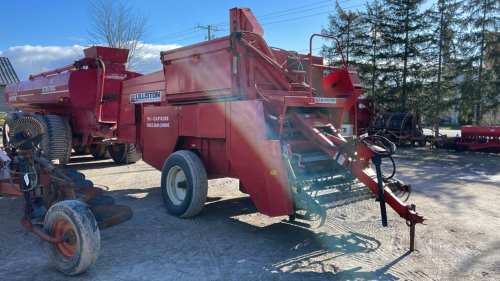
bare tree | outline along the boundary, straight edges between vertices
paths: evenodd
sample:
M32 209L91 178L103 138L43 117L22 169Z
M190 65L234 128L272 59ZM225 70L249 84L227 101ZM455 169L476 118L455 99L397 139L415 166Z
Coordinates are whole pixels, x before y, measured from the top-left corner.
M36 74L42 73L47 71L50 70L46 67L45 66L45 61L44 63L43 59L39 59L35 60L34 70Z
M140 66L142 57L144 56L144 41L149 37L148 26L150 15L132 4L127 0L88 0L85 4L91 23L91 28L86 30L90 38L89 43L95 45L106 45L110 47L130 49L127 65L127 70L135 70Z

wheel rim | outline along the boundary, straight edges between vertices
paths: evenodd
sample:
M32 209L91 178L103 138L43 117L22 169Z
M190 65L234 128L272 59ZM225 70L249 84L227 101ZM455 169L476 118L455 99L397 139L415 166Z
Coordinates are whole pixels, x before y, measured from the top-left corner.
M111 147L114 152L119 152L121 149L121 145L119 144L113 144Z
M174 205L179 205L185 200L187 186L186 177L182 169L178 166L174 166L169 170L166 181L166 188L168 196L171 201Z
M60 218L53 223L52 228L52 235L54 238L67 237L67 242L60 243L55 245L56 250L59 255L64 258L68 259L74 256L77 250L77 244L76 233L72 225L66 219Z
M5 141L10 142L10 139L8 135L9 133L9 125L7 124L5 124L4 131L3 133L5 137Z

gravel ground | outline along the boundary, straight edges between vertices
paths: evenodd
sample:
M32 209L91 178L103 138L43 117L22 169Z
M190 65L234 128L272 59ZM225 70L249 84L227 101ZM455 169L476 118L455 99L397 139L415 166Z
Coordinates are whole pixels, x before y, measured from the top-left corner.
M101 252L96 265L83 274L70 278L59 272L49 259L43 242L19 223L23 214L21 197L0 197L0 280L245 280L500 280L500 241L498 237L500 211L497 204L500 200L500 176L498 167L486 167L474 163L427 161L420 161L418 157L396 158L399 179L412 184L413 193L408 202L416 204L418 211L429 218L428 225L418 225L416 231L416 252L409 252L409 230L404 221L388 207L389 227L381 227L379 204L372 199L345 205L329 211L326 225L317 229L308 229L287 223L285 217L272 218L259 214L249 197L239 192L237 179L221 179L209 181L209 198L201 215L190 219L180 219L169 215L163 205L159 186L161 173L141 161L130 166L117 166L109 160L96 162L89 155L72 158L70 166L82 172L97 186L101 187L120 204L130 206L134 213L133 219L123 224L101 231ZM428 152L416 149L406 153L411 155Z

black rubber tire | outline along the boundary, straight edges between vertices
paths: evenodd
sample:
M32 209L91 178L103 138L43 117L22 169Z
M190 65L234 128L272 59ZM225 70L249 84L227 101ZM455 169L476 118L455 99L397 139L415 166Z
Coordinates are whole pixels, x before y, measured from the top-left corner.
M436 148L440 148L440 149L444 148L444 144L443 141L436 141L435 144L434 144Z
M23 117L26 117L30 115L25 113L20 112L16 112L14 113L8 113L4 121L4 124L2 130L2 145L5 146L7 142L8 138L9 127L13 124L14 121Z
M40 147L42 151L42 154L52 161L59 161L55 165L59 167L64 167L69 161L71 155L72 145L72 138L71 129L67 121L61 117L56 115L35 115L42 125L44 132Z
M417 141L418 148L419 147L425 147L426 143L426 141L424 140L421 140Z
M73 154L77 155L81 155L90 154L90 151L88 147L87 146L83 146L79 145L80 146L74 146L73 149L75 153Z
M66 160L66 164L70 162L70 160L72 152L73 142L72 133L72 129L68 119L64 119L66 127L67 139L69 152L67 153Z
M114 197L102 195L104 196L97 196L96 199L89 200L85 202L86 204L90 206L103 205L108 205L110 206L115 205Z
M68 275L76 275L82 273L95 264L98 258L100 249L100 232L96 221L92 213L85 205L78 201L74 200L67 200L58 203L52 206L47 213L44 223L44 230L47 235L54 237L53 226L56 222L63 220L70 224L74 232L74 237L76 241L76 245L74 255L70 257L64 255L58 248L57 244L53 244L45 242L46 248L51 259L60 271Z
M200 213L203 208L207 198L208 186L208 182L206 170L200 158L190 151L181 150L183 151L178 151L169 156L164 165L162 170L161 183L162 197L167 210L173 215L179 217L193 217ZM174 204L175 200L171 200L167 191L167 178L171 169L175 169L180 168L184 174L186 179L186 189L185 196L180 204Z
M89 148L89 150L92 156L97 159L108 159L110 158L110 154L109 154L107 145L101 144L92 144Z
M117 164L131 164L135 163L140 160L142 158L140 154L138 154L134 146L134 144L128 144L122 143L120 144L113 144L108 146L108 150L111 157Z

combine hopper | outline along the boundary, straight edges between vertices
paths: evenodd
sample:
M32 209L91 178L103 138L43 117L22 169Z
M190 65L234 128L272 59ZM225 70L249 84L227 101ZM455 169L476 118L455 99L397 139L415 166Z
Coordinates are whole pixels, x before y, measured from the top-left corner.
M409 196L411 187L389 176L383 176L380 170L381 159L394 153L396 147L381 135L347 140L339 134L343 119L355 125L354 132L358 131L359 118L356 109L362 89L356 70L346 66L338 40L333 37L316 34L310 38L310 54L304 55L268 46L263 38L264 32L248 8L235 8L230 10L230 35L225 37L161 53L162 71L123 82L119 110L117 140L135 144L143 156L143 160L162 172L161 187L165 206L171 214L180 217L193 217L201 211L206 200L209 178L231 177L240 179L240 191L248 193L260 212L270 216L289 216L291 221L300 220L320 226L324 221L327 208L335 205L335 201L350 196L355 192L373 194L380 202L383 225L387 225L385 209L386 203L410 224L413 234L415 223L424 223L424 217L416 212L414 205L405 205L394 193ZM330 38L337 43L344 66L337 68L323 65L323 58L311 56L312 40L316 37ZM351 182L362 183L364 187L350 185ZM376 165L376 172L370 168L370 161ZM324 71L332 72L323 78Z

